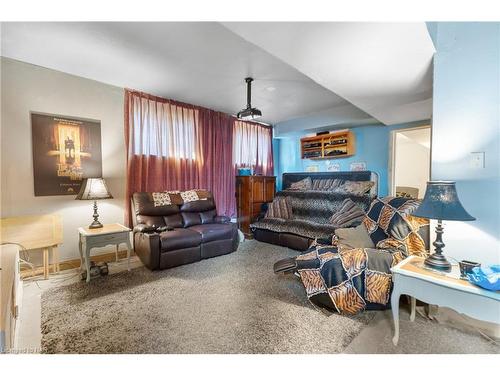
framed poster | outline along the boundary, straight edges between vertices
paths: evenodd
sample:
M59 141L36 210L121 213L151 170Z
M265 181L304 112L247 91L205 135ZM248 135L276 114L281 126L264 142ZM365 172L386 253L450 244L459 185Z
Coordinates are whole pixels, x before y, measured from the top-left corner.
M102 177L101 131L100 126L100 121L76 118L64 116L37 113L31 112L33 156L34 184L35 196L70 195L76 195L79 191L83 177Z
M319 166L315 164L311 165L310 165L306 167L306 172L318 172L319 170Z
M350 164L350 171L366 171L366 162L353 162L351 163Z
M341 167L339 163L332 163L327 165L327 171L330 172L337 172L341 170Z

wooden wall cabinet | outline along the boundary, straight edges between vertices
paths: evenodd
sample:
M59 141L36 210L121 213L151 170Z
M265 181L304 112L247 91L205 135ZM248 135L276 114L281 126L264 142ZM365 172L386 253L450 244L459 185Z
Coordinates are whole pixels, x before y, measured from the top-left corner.
M353 132L348 130L346 130L312 137L301 138L301 155L302 159L315 159L338 158L353 156L355 153L355 138Z
M276 190L276 176L236 176L236 198L237 206L238 226L247 238L251 237L250 224L256 221L261 211L262 203L270 203L274 198Z

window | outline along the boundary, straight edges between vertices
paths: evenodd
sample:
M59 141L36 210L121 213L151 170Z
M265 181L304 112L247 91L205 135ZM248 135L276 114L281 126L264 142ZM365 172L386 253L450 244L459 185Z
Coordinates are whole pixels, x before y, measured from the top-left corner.
M255 173L269 175L273 173L272 150L272 128L267 126L254 124L241 121L235 121L234 129L233 152L233 159L234 163L237 168L246 167L254 169Z
M143 97L135 96L133 99L133 130L134 132L133 143L134 154L139 155L149 155L180 159L196 160L195 130L195 124L198 114L196 109L183 107L173 104L160 102Z

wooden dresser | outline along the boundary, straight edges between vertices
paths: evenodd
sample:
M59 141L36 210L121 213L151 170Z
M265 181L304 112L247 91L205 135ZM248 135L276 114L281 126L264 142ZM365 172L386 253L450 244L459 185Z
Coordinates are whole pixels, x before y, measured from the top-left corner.
M276 189L276 176L236 176L236 195L237 205L238 227L243 232L246 237L251 237L250 224L256 220L261 211L262 204L271 202L274 198Z

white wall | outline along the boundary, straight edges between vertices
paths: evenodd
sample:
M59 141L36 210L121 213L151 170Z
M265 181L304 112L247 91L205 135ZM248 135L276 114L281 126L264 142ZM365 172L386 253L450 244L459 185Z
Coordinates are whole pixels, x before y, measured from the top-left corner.
M79 259L77 227L88 225L92 220L92 201L75 201L73 196L60 196L34 197L34 191L30 111L41 112L100 120L101 124L103 175L115 199L99 201L100 220L104 223L123 222L126 173L126 160L123 125L124 121L123 114L123 89L48 69L8 59L2 57L1 62L1 208L1 217L24 215L56 213L62 215L64 230L64 242L60 249L60 259ZM108 248L101 251L107 252L112 250Z
M414 187L419 189L419 198L423 198L426 188L426 183L430 178L430 149L421 144L411 137L412 130L407 132L400 132L396 133L395 157L395 172L394 179L395 187L400 186ZM422 129L422 131L427 132L430 140L430 129Z

